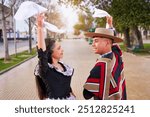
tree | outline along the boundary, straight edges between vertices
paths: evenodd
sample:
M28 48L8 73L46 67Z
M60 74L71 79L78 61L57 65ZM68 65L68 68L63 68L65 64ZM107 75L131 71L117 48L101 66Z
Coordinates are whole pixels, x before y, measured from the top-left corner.
M28 29L29 37L28 35L29 43L29 47L28 52L31 53L32 51L32 29L36 22L36 19L33 17L31 17L26 20L25 21L28 25L29 29L28 27L29 31ZM20 0L16 2L15 7L17 9L18 9L21 3L25 1L29 1L27 0ZM41 5L45 5L44 2L39 1L41 0L36 0L36 1L37 4ZM34 2L36 2L33 0L29 0ZM48 2L48 0L45 1Z
M113 17L117 28L125 31L129 28L131 30L135 33L136 37L138 40L139 46L140 48L144 48L143 43L141 36L141 32L140 32L138 27L141 26L146 25L150 25L150 18L148 14L149 14L150 8L150 3L145 1L146 0L117 0L113 0L112 4L109 10L109 11ZM130 36L125 36L128 37ZM129 35L129 32L128 33Z
M77 6L83 1L85 0L59 0L59 2L57 3L62 4L70 5Z
M16 1L17 0L10 0L9 3L10 7L9 11L8 9L5 5L6 0L5 2L5 0L1 0L1 6L2 20L2 28L3 38L4 44L5 54L4 61L8 61L10 59L9 50L7 37L6 26L6 18L8 18L12 13L12 8L14 5Z
M102 9L107 8L108 5L109 7L112 0L106 0L102 1L96 0L71 0L72 2L71 3L79 8L82 12L80 12L79 17L79 23L74 26L75 29L78 30L88 31L91 28L100 27L98 26L104 27L106 23L106 22L105 18L95 18L95 20L92 16L92 12L93 13L92 9L96 8L94 7ZM70 0L66 0L66 1L70 1Z
M84 1L85 5L84 7L88 6L90 5L100 9L106 10L107 11L113 16L114 22L113 21L115 28L118 30L116 31L122 32L124 33L127 46L127 47L131 47L131 42L130 44L131 39L130 38L132 33L138 41L139 47L141 48L145 47L143 45L142 37L141 36L141 32L139 31L139 27L143 27L145 29L149 29L150 23L149 10L150 12L150 1L148 0L100 0L81 0ZM98 18L95 20L94 21L98 23L96 24L101 24L101 26L105 24L105 21L102 19L98 19Z
M82 13L79 14L79 20L78 24L75 25L74 28L76 32L80 32L80 30L85 31L89 30L92 26L93 18L92 19L92 15L90 12L86 15ZM81 34L79 33L74 33L77 34Z
M49 4L51 3L47 4L47 6L46 6L48 10L48 12L46 14L46 21L57 26L59 28L61 28L65 26L65 25L62 21L62 17L60 11L59 13L58 7L54 4ZM55 38L56 37L56 33L49 32L49 34L52 35L50 36Z

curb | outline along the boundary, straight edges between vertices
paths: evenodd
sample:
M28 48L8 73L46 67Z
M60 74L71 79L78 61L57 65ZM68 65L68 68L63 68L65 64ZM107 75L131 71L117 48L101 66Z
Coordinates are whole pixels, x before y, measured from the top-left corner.
M21 62L6 69L1 71L0 74L1 75L16 67L20 65L33 58L37 56L37 54L35 55L31 56L33 57L28 58Z

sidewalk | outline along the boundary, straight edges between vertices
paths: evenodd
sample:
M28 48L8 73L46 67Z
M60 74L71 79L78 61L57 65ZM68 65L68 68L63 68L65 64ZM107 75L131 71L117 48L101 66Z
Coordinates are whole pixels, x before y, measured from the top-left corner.
M37 64L37 57L34 58L22 64L2 75L0 75L0 99L2 100L6 99L7 100L13 99L11 100L25 100L34 99L32 100L38 99L36 91L35 81L33 73L35 65ZM98 56L93 53L91 46L84 40L65 40L61 42L64 49L64 56L63 61L74 68L75 70L74 74L72 78L72 83L71 85L73 90L77 97L77 99L81 99L82 100L84 99L82 95L83 85L85 81L88 76L90 71L95 63L95 61L97 57ZM149 94L150 86L150 71L149 73L150 67L150 59L148 58L136 56L132 54L124 52L123 55L125 63L125 73L127 88L128 99L140 100L145 99L150 99L150 92Z
M150 43L150 40L147 40L145 39L144 38L143 43Z

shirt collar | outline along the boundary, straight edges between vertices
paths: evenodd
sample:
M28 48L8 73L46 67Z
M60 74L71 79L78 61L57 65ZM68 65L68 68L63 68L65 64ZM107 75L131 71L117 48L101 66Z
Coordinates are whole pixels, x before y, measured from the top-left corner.
M108 58L112 59L112 51L108 52L104 54L101 55L100 58Z

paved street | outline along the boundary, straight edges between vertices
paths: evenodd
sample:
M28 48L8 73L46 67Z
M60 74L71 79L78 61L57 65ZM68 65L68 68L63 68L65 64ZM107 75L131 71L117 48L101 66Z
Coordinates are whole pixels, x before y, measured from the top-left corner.
M34 58L24 63L13 69L2 75L0 75L0 98L1 100L8 99L16 100L17 99L21 100L38 99L37 96L35 82L34 76L33 74L34 68L37 63L37 57ZM61 42L64 49L64 56L63 61L69 65L73 67L74 67L75 71L74 75L72 79L72 88L77 97L77 99L84 99L82 95L83 85L85 81L88 76L90 70L93 66L97 57L93 52L90 45L84 40L65 40ZM150 91L149 93L150 87L150 71L149 73L150 67L150 58L140 57L138 57L132 54L124 52L125 70L125 74L126 78L127 86L128 99L142 100L146 99L150 99Z

